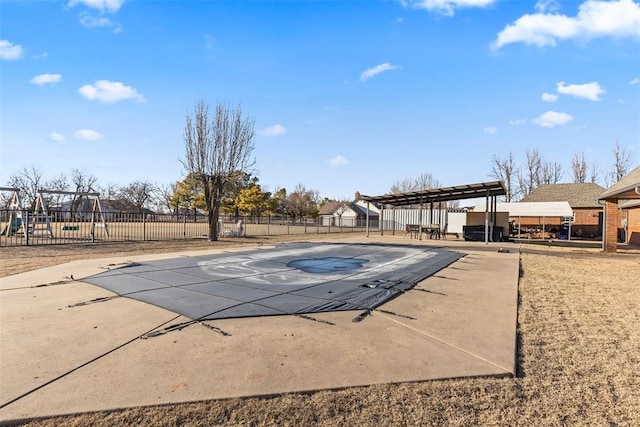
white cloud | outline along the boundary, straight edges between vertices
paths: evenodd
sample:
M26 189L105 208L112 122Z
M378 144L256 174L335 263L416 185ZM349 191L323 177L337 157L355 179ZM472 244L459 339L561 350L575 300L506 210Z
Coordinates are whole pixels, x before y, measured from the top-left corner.
M103 135L93 130L89 129L81 129L74 133L73 136L75 139L87 141L96 141L103 138Z
M284 135L287 133L287 128L280 124L276 124L267 127L258 132L259 135L265 137L274 137Z
M120 82L114 82L106 80L98 80L92 85L86 85L81 87L78 91L82 96L89 100L95 100L107 103L114 103L122 100L133 99L137 102L145 102L143 95L138 93L135 89Z
M514 120L510 120L508 123L513 126L518 126L526 124L527 120L528 119L516 119Z
M542 94L541 99L546 102L555 102L558 98L558 96L554 94L551 94L546 92Z
M542 127L554 127L566 124L572 120L573 120L573 116L566 113L551 111L547 111L532 121Z
M60 142L61 142L66 140L65 136L59 133L55 132L51 132L49 136L49 139L53 141Z
M15 60L19 59L23 57L24 53L22 46L14 44L8 40L4 39L0 41L0 59L5 60Z
M640 4L630 0L607 1L597 0L587 0L579 6L577 16L573 17L555 13L537 13L524 15L511 24L507 25L498 35L492 45L493 49L499 49L507 44L520 42L540 47L547 46L555 46L557 41L576 38L586 40L601 37L625 37L640 38Z
M419 9L423 9L446 16L453 16L456 9L475 7L486 7L494 3L497 0L400 0L404 6Z
M62 76L59 74L54 74L47 73L36 76L30 80L30 83L38 85L44 85L49 84L53 85L56 83L60 82L62 80Z
M67 3L69 7L73 7L79 4L98 10L103 13L116 13L121 7L125 0L71 0Z
M342 156L341 155L337 155L335 158L331 159L328 161L331 165L336 166L347 164L348 164L348 160Z
M600 100L599 96L607 92L599 86L598 82L593 82L585 84L578 84L566 85L563 81L556 84L558 93L563 94L570 95L575 97L587 99L593 101L598 101Z
M629 83L629 84L634 85L638 84L640 81L640 79L637 77L633 78Z
M535 5L535 10L540 13L551 12L556 12L559 10L560 6L556 0L539 0Z
M363 72L360 77L360 81L364 81L386 71L398 69L400 67L388 63L384 63L368 69Z
M492 135L496 134L498 130L497 127L487 127L483 129L483 132L487 135Z
M88 28L103 27L109 27L114 25L112 21L108 18L101 16L102 17L97 17L89 15L90 14L82 13L79 22L84 26Z

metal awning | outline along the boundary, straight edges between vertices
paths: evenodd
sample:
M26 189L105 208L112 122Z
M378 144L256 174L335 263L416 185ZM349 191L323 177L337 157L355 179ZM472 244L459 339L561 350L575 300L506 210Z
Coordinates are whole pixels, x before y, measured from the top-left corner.
M403 193L387 194L380 196L361 196L362 200L372 203L376 203L382 205L403 206L445 201L457 200L506 195L506 190L502 181L494 181L480 183L430 189Z

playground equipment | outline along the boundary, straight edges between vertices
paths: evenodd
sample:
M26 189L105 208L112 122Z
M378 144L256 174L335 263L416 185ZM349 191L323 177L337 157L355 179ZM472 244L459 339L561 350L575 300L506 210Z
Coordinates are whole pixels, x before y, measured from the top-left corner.
M95 229L98 224L103 228L105 235L109 237L108 227L98 192L81 192L61 191L39 190L37 194L33 212L29 212L22 207L18 188L0 187L0 191L13 191L9 210L10 214L7 224L0 234L9 237L16 235L39 238L55 238L52 226L52 216L47 202L48 198L44 195L67 195L74 196L74 202L82 198L93 199L91 210L82 212L83 216L90 213L91 235L93 239L95 235ZM81 227L76 224L65 224L61 227L61 231L78 231ZM57 212L59 221L63 216L71 220L72 208L69 212Z
M31 236L38 237L47 237L52 238L54 237L51 225L51 218L47 204L44 195L68 195L80 198L84 197L93 199L90 222L91 226L91 236L95 236L95 228L97 224L100 224L104 230L105 236L109 236L108 227L98 192L83 192L61 191L39 190L33 217L34 221L29 224L29 231ZM79 230L79 226L66 224L61 227L61 231L75 231ZM35 234L38 232L44 232L44 234ZM72 212L68 212L70 217Z
M13 192L9 206L9 217L5 228L0 232L0 236L5 236L9 237L21 231L23 224L23 211L18 188L8 187L0 187L0 191L8 191Z

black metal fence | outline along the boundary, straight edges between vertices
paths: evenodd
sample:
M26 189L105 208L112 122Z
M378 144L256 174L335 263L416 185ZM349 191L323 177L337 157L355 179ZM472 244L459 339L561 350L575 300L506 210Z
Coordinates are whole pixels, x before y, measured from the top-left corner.
M0 210L0 247L33 245L112 242L135 241L154 241L190 239L206 239L209 234L209 225L206 217L201 215L138 214L129 213L106 214L104 223L90 213L82 214L67 212L53 212L46 218L27 211ZM218 226L219 237L224 238L255 236L268 236L298 234L320 234L354 232L364 232L367 227L366 221L342 219L338 223L307 218L294 218L283 216L264 216L260 217L221 217ZM378 229L377 221L369 223L370 229Z

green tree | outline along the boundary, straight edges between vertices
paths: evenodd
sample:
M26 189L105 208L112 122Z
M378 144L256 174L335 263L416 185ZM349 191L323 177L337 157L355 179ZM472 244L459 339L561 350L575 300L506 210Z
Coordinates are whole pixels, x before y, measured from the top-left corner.
M194 176L190 174L183 180L176 183L174 192L169 202L171 209L177 211L181 210L194 211L194 212L198 209L206 210L207 205L205 201L204 190L199 180Z
M242 191L248 189L253 185L257 185L258 181L258 177L253 176L249 173L241 171L234 171L230 176L224 190L224 194L221 205L221 210L226 213L231 214L237 217L240 215L240 209L238 205L238 198Z
M269 198L267 202L267 211L275 215L286 215L287 213L286 205L287 201L287 194L286 189L280 188L275 191Z

